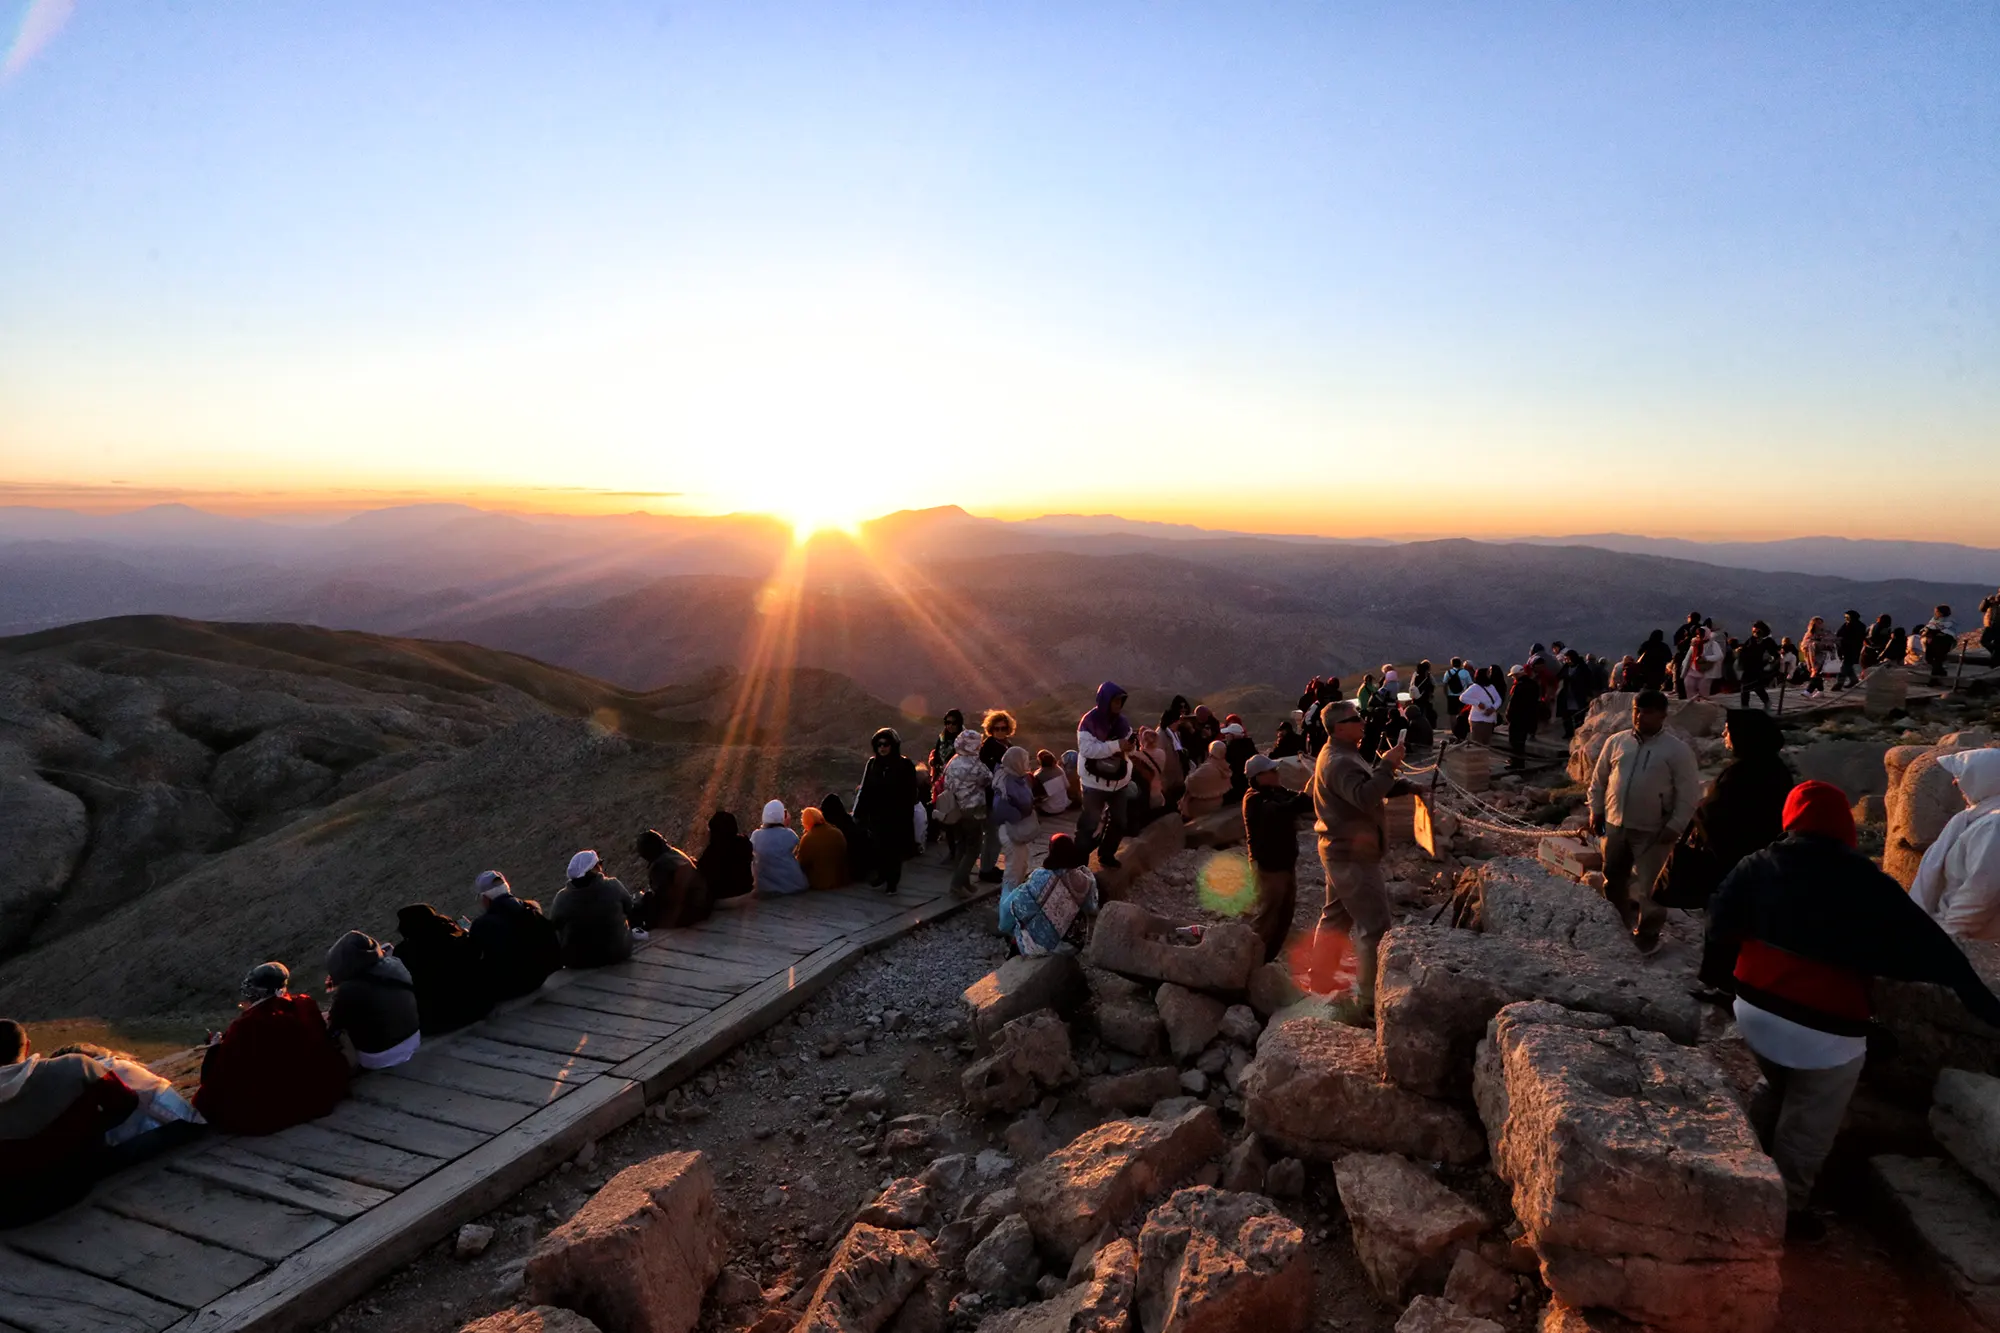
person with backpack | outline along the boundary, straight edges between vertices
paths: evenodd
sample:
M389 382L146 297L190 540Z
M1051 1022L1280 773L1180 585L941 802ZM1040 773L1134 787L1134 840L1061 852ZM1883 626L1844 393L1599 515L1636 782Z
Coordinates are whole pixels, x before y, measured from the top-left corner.
M478 950L479 965L489 992L496 1002L526 995L538 990L549 975L561 967L560 936L543 914L538 901L517 899L503 873L489 869L475 878L474 889L481 902L481 913L467 930Z
M954 742L955 753L945 768L943 786L938 799L948 827L956 830L958 836L950 885L952 892L964 897L972 892L973 872L985 835L993 780L991 772L978 756L983 737L969 729L960 732Z
M435 1035L461 1028L486 1016L493 1002L479 963L478 949L466 929L428 904L410 904L398 912L399 941L394 955L409 973L415 986L421 1029Z
M1098 687L1095 705L1079 719L1077 735L1082 799L1076 836L1086 855L1095 849L1102 868L1118 868L1116 853L1125 833L1126 803L1133 779L1132 751L1136 744L1130 722L1123 716L1128 692L1109 680Z

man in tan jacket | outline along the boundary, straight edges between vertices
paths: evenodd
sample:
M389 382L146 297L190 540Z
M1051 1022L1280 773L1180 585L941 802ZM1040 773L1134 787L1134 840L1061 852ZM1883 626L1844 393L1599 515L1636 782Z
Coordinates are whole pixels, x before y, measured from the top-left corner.
M1589 793L1590 828L1603 837L1605 896L1617 910L1643 953L1656 948L1665 911L1653 901L1653 887L1672 849L1692 817L1702 791L1695 757L1684 739L1665 729L1669 701L1662 692L1648 689L1635 696L1632 708L1633 728L1612 734L1598 754Z
M1357 977L1353 993L1340 1005L1342 1020L1366 1025L1372 1021L1377 971L1377 944L1393 922L1380 864L1386 844L1386 799L1412 789L1395 776L1406 751L1399 744L1371 762L1360 750L1366 727L1357 704L1345 700L1326 704L1322 714L1330 736L1318 755L1311 787L1319 854L1326 877L1326 902L1315 933L1314 958L1322 960L1321 942L1337 932L1356 953Z

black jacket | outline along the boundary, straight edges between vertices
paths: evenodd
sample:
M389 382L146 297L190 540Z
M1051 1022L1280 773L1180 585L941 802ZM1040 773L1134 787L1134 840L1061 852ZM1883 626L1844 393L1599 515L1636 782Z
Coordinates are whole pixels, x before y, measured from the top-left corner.
M717 811L708 820L708 841L696 864L702 876L711 902L750 893L754 887L753 850L747 837L741 834L735 815L727 811Z
M477 947L479 964L489 992L495 1001L527 995L539 989L546 977L561 966L559 938L555 929L542 914L538 903L508 895L495 899L471 925L469 935Z
M889 755L871 755L866 764L853 811L853 820L869 833L878 861L893 856L906 856L914 843L913 807L920 801L914 765L906 756L894 752Z
M1728 874L1710 904L1701 980L1733 995L1738 952L1745 941L1753 938L1777 950L1864 976L1943 985L1953 990L1973 1016L2000 1028L2000 1004L1958 946L1903 889L1862 854L1838 842L1814 836L1789 836L1746 857Z
M401 939L394 954L412 975L423 1032L434 1035L460 1028L485 1016L492 1006L492 995L480 962L478 945L463 928L425 903L404 907L397 916Z
M1242 811L1250 858L1259 870L1289 870L1295 868L1297 857L1297 818L1314 814L1311 792L1293 793L1281 787L1251 787L1243 796Z

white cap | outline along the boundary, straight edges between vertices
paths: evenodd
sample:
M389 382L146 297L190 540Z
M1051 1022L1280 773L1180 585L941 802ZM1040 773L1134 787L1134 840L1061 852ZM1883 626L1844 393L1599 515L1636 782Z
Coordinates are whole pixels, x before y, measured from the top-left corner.
M600 858L594 850L586 849L575 854L568 863L567 876L570 880L580 879L600 863Z
M484 900L490 901L510 893L510 887L504 875L496 870L488 870L481 873L474 881L475 892Z
M774 799L767 802L762 811L762 822L767 825L774 825L783 824L787 817L786 807L781 800Z
M1241 724L1233 723L1221 727L1220 734L1227 736L1246 736L1247 732Z

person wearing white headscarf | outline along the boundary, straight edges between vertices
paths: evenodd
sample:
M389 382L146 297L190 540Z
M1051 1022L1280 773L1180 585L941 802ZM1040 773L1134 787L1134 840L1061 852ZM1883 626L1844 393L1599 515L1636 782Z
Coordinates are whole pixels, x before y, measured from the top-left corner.
M570 969L599 967L629 959L634 939L628 920L634 899L619 879L606 875L600 858L593 849L578 851L566 866L567 883L552 902L547 918L560 934L563 966Z
M753 870L756 892L761 896L785 896L808 891L810 885L805 870L795 857L800 840L798 834L788 827L788 814L783 801L772 799L763 806L760 827L749 835L753 856Z
M1910 889L1911 896L1951 934L1966 939L2000 940L2000 747L1943 754L1937 764L1952 776L1969 808L1953 816L1924 855Z

